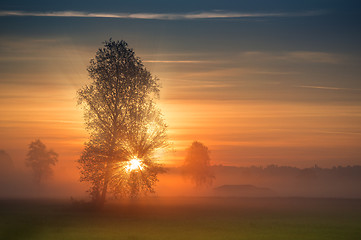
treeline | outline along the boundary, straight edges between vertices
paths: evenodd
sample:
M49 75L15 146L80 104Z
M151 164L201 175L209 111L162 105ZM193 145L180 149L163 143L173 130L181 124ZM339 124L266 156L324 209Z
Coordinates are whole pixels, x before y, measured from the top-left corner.
M270 188L274 191L276 196L290 196L313 197L325 197L348 198L361 198L361 166L337 166L330 168L321 168L316 165L310 168L301 168L285 166L270 165L266 167L242 167L220 166L212 166L212 170L214 171L218 185L227 184L249 184L257 186Z
M330 177L341 177L350 178L361 179L361 166L357 165L351 166L335 166L331 168L321 168L316 165L314 167L306 168L300 168L288 166L268 165L270 166L262 167L253 166L247 167L242 167L228 166L216 165L211 168L216 172L221 173L240 174L244 176L251 175L279 176L290 176L304 178Z
M210 167L215 177L211 190L224 185L249 185L260 188L266 188L273 191L275 197L322 197L345 198L361 198L361 166L337 166L330 168L321 168L316 165L309 168L301 168L286 166L271 165L264 167L251 166L249 167L240 167L230 166L214 165ZM182 168L170 168L167 174L182 175Z

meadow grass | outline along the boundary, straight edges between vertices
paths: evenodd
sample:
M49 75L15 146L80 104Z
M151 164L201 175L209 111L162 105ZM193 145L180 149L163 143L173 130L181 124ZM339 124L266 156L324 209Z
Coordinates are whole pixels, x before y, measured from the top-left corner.
M0 200L0 239L92 239L214 239L237 239L258 240L269 239L282 240L313 239L322 240L359 239L361 235L361 200L333 199L280 198L155 198L134 202L110 202L102 211L72 206L69 201Z

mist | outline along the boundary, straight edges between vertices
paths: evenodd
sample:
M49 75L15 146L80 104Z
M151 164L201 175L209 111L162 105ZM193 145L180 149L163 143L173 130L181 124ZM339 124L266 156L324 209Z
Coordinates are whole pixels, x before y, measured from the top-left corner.
M211 167L212 172L216 175L212 186L208 187L198 188L182 174L181 168L169 168L167 174L161 177L158 187L159 194L177 196L204 196L227 197L301 197L324 198L361 198L361 190L359 187L361 183L361 166L339 166L331 168L321 168L317 166L306 168L300 168L285 166L270 165L266 167L258 167L254 166L246 167L224 166L220 165Z
M86 197L86 186L77 182L72 181L72 179L61 177L62 173L56 166L54 170L55 175L44 180L41 184L37 184L34 180L34 177L30 169L22 166L23 165L25 166L24 160L18 159L15 162L10 155L3 150L0 150L0 198L9 198L13 199L18 198L29 199L27 198L36 199L68 199L71 197Z
M269 165L265 167L259 166L240 167L232 166L214 165L209 167L214 176L212 185L197 185L185 174L183 167L166 167L166 172L159 175L159 181L156 186L155 193L148 196L151 197L264 197L301 197L324 198L361 198L361 166L339 166L331 168L321 168L316 165L308 168L301 168L286 166ZM85 200L89 198L87 191L89 187L86 183L78 181L79 175L74 171L66 171L72 175L64 176L64 167L54 166L54 175L39 185L35 183L30 169L24 167L20 158L15 161L6 151L0 150L0 198L26 198L49 199L68 199L72 198ZM67 168L76 168L75 164ZM61 163L66 159L60 159Z

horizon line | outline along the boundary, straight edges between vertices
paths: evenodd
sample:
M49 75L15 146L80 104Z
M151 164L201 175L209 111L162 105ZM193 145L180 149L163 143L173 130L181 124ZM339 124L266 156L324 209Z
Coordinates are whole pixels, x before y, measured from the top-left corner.
M325 167L319 166L316 162L313 166L305 167L294 166L288 165L269 164L267 165L250 165L244 166L228 165L218 164L210 165L210 167L225 167L244 168L257 168L266 169L270 167L285 168L296 168L301 170L308 169L318 168L321 169L330 169L342 167L342 168L355 167L361 167L361 165L360 164L356 164L350 165L351 164L345 165L333 165L330 167ZM182 168L182 166L175 165L171 165L169 166L165 166L165 168Z

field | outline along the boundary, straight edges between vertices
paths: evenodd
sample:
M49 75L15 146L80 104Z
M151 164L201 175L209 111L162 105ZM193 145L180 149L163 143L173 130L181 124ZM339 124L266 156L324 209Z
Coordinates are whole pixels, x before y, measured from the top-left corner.
M360 239L361 233L361 200L353 199L318 199L296 198L154 198L135 202L111 202L101 211L90 210L82 206L74 206L69 201L41 200L0 200L0 239L101 239L234 239L261 240L268 239L283 240L312 239L323 240Z

